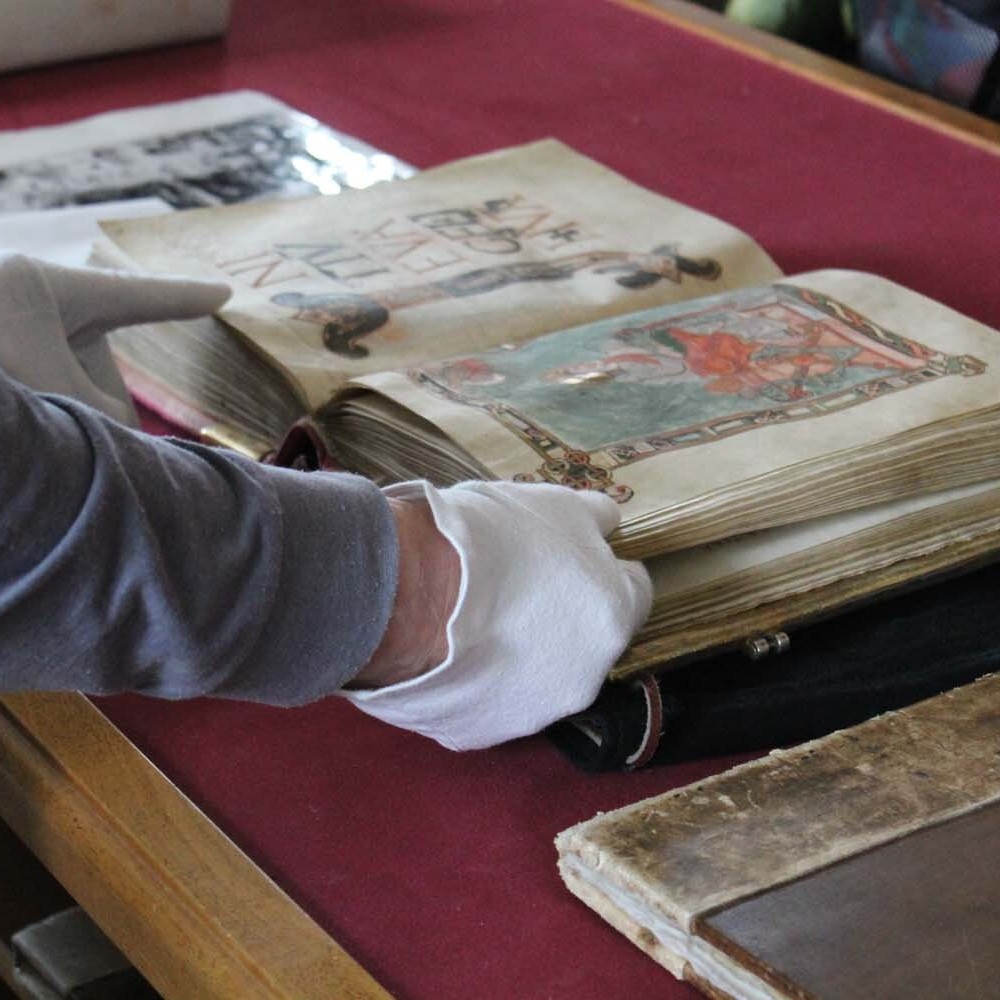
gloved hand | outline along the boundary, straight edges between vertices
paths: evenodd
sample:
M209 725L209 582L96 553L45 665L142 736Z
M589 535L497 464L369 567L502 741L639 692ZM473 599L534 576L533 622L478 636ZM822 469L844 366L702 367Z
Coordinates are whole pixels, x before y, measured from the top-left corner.
M642 564L617 560L604 538L619 524L620 508L605 495L540 484L466 483L443 491L416 481L387 488L388 497L427 501L438 528L457 550L461 563L461 581L456 605L447 626L448 654L442 663L420 676L381 688L340 692L364 711L394 725L419 732L454 750L480 748L532 733L591 704L610 669L650 611L651 582Z
M0 367L16 380L35 390L74 397L133 427L138 422L122 378L113 361L105 335L113 329L134 324L193 318L215 311L231 293L224 284L144 276L50 264L21 255L0 255Z

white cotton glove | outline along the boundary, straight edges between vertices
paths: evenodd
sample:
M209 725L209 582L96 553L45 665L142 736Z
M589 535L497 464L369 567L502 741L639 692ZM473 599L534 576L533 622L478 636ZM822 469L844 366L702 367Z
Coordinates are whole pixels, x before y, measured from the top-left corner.
M421 733L452 749L476 749L535 732L591 704L608 672L648 614L653 593L648 573L640 563L617 560L605 539L621 520L618 505L605 495L540 484L466 483L443 491L417 481L387 488L388 497L427 500L439 529L460 554L462 578L456 606L448 625L449 652L445 662L418 677L383 688L340 692L362 710L393 725Z
M38 391L70 396L105 412L123 423L136 425L137 417L105 337L113 329L134 324L193 318L215 311L228 297L230 290L223 284L136 275L86 268L68 268L20 255L0 255L0 367L16 380Z

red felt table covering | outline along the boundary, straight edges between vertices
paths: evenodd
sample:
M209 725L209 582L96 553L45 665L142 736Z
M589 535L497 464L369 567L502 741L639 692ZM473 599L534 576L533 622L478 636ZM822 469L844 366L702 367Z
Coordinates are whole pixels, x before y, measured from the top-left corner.
M725 218L754 235L788 272L832 265L874 270L1000 327L1000 157L605 0L363 0L330 4L299 0L238 0L227 40L0 76L0 129L54 123L109 109L247 87L263 90L421 166L551 134L650 187ZM719 760L631 775L586 776L573 770L541 737L474 754L457 755L364 718L336 699L294 711L208 701L173 704L127 696L101 702L105 713L237 842L389 989L403 999L678 997L694 996L568 894L557 877L552 837L562 828L603 810L685 783L723 766Z

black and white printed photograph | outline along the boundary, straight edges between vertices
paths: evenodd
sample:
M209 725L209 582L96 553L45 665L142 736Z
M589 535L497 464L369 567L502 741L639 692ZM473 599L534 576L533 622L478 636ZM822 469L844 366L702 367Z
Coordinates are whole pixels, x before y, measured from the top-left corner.
M364 188L376 182L408 176L414 172L408 165L355 139L324 126L306 115L277 110L229 122L118 142L109 142L0 167L0 213L33 210L155 197L176 209L252 201L260 199L336 193L345 188Z

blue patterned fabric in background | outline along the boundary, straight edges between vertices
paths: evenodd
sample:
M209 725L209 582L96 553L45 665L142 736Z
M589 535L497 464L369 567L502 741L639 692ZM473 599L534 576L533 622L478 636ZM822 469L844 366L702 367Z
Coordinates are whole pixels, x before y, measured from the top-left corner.
M956 104L996 117L999 112L995 71L999 47L1000 4L986 0L966 0L962 2L944 2L940 0L854 0L855 30L858 42L858 61L866 68Z
M1000 0L726 0L724 8L727 17L793 40L968 109L1000 120Z

